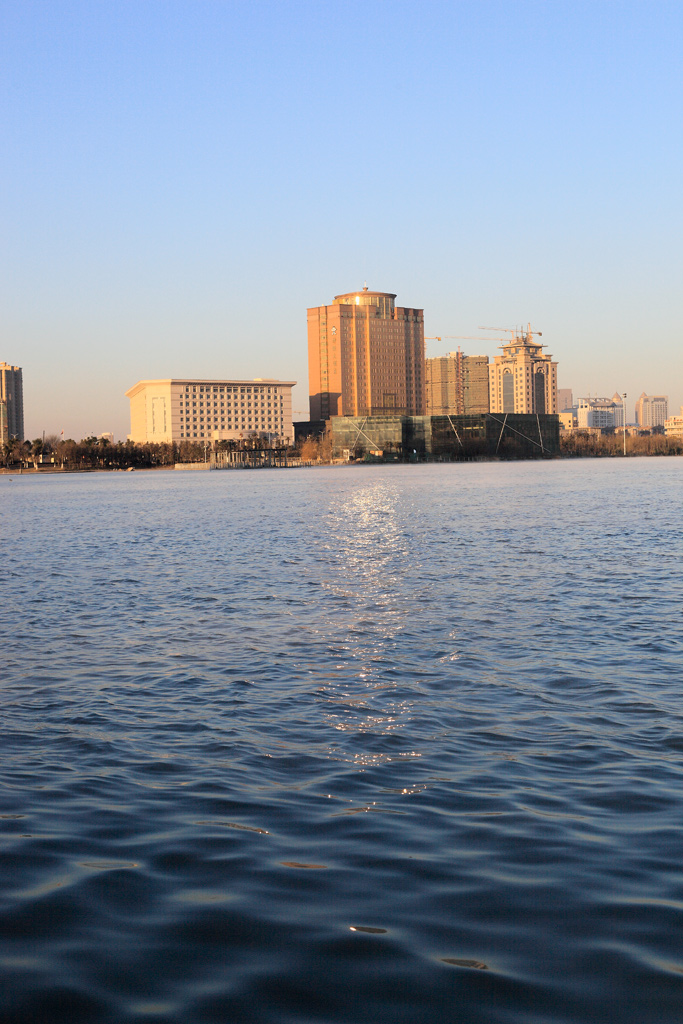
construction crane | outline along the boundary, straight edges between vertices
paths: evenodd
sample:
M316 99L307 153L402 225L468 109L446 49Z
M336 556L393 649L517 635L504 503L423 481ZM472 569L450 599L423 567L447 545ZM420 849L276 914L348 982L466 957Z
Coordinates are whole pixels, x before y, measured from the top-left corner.
M523 327L521 328L510 328L488 327L481 326L477 329L491 331L500 331L511 335L511 343L518 339L529 342L532 335L542 336L542 332L532 331L530 323L528 322L526 332Z
M424 341L431 340L435 340L439 341L446 340L462 338L462 336L433 336L431 337L425 337Z
M529 323L526 330L522 328L478 327L479 330L496 331L511 335L513 340L518 336L529 338L532 335L542 336L542 332L532 331ZM505 341L504 338L491 339L480 336L427 336L424 340L435 340L439 341L446 340L465 340L488 341L492 340Z
M440 341L445 340L465 340L488 341L494 340L495 341L506 341L502 338L496 339L491 339L480 336L435 336L431 337L426 337L424 341L431 340L436 340ZM458 355L461 355L461 346L458 344Z
M480 335L481 336L449 336L449 337L460 340L468 340L483 341L487 342L493 340L506 340L504 339L493 339L485 337Z

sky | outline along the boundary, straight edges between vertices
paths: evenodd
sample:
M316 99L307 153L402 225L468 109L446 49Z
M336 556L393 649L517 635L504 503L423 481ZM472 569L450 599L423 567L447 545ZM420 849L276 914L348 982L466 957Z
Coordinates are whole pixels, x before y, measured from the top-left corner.
M513 327L530 322L558 364L558 385L581 397L626 392L629 420L640 392L668 394L670 415L683 403L682 227L683 6L678 2L526 2L490 0L437 2L223 2L219 0L0 0L0 197L2 245L0 359L23 367L26 437L61 432L74 439L111 430L119 440L131 430L126 390L141 379L188 377L295 379L294 418L308 418L306 309L363 286L397 293L397 304L424 308L430 356L461 346L468 353L495 356L497 341L451 341L446 336L479 336L478 326Z

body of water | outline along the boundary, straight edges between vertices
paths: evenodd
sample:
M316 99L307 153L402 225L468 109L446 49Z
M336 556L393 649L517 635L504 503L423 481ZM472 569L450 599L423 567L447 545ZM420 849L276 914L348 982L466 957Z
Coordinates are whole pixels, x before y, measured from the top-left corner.
M299 470L0 477L2 549L0 812L0 1021L44 1024L423 1024L667 1024L683 1020L683 712L681 458Z

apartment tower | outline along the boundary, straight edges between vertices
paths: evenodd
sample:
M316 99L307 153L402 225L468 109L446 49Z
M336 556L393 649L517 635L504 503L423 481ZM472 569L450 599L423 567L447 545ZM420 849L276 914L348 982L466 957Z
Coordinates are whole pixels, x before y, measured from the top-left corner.
M644 391L635 403L635 413L637 425L644 429L650 428L658 426L663 426L668 416L668 396L660 395L647 395Z
M423 309L394 306L395 294L368 290L366 285L362 291L336 295L332 304L308 309L309 397L311 420L327 420L332 416L425 415Z
M426 358L425 366L426 411L428 415L452 415L483 414L489 412L489 363L488 356L466 356L459 351L440 357Z
M561 389L557 388L557 406L558 412L568 411L573 408L573 391L569 388Z
M25 440L24 431L24 422L22 368L2 362L0 366L0 443L6 444L10 438L15 438L21 441Z
M551 355L543 353L544 345L534 340L534 335L540 336L540 332L532 332L529 324L526 329L516 329L510 332L511 340L501 346L503 354L495 357L489 368L490 398L490 409L491 413L557 414L557 363L552 361Z

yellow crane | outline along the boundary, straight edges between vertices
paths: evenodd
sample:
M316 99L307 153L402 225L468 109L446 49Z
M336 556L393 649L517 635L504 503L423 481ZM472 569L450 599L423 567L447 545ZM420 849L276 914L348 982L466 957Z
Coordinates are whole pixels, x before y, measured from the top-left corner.
M500 340L502 341L506 339L495 339L488 338L480 335L478 336L449 336L449 337L460 340L469 340L482 341L486 342Z
M478 336L441 336L425 337L424 341L431 340L436 340L440 341L445 340L471 340L488 342L492 340L504 341L507 339L501 338L495 339L488 338L480 335ZM501 330L508 330L506 329L498 329Z
M526 341L530 341L532 335L542 336L542 332L538 331L532 331L530 322L528 322L526 332L523 328L511 328L489 327L481 326L477 329L491 331L499 331L511 335L510 341L513 342L518 338Z
M429 337L425 337L425 341L431 340L435 340L440 341L445 340L458 339L464 336L431 336Z

